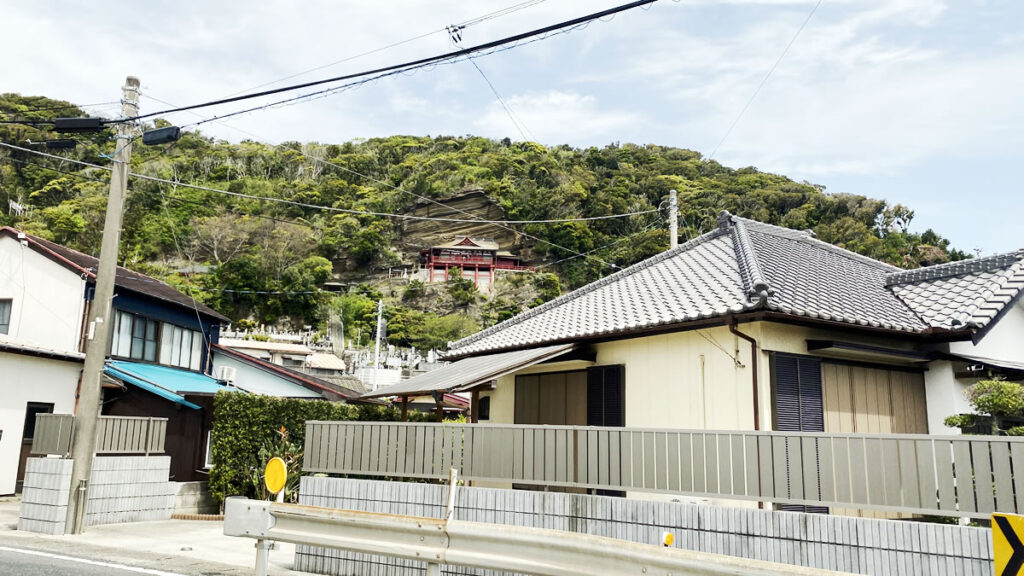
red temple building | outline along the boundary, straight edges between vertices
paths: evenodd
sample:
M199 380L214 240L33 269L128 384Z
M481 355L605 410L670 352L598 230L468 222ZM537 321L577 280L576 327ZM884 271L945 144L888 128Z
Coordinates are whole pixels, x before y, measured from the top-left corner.
M429 283L446 281L450 268L461 268L463 278L472 279L478 288L484 289L493 284L495 270L527 270L527 267L522 266L520 257L498 249L498 245L495 241L476 239L465 237L456 237L453 241L421 251L421 256L425 272L425 280Z

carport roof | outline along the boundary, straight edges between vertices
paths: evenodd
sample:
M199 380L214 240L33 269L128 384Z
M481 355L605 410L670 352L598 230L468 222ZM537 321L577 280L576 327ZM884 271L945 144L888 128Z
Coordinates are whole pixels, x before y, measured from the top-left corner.
M498 378L504 375L564 354L571 351L574 347L572 343L473 357L460 360L397 384L366 393L362 397L409 396L427 394L434 392L449 392L463 390Z

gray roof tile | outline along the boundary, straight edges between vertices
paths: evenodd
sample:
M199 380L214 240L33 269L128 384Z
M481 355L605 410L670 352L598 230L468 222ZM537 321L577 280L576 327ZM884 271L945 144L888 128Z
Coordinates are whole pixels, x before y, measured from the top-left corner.
M952 319L963 315L975 321L974 327L989 321L1024 288L1024 266L1017 257L1001 257L906 271L815 239L811 233L769 225L722 213L717 230L581 288L453 344L450 353L455 357L619 334L758 309L766 309L797 316L917 334L931 328L957 329Z
M930 327L942 329L984 328L1011 302L1024 290L1024 250L980 259L951 263L891 274L887 278L887 286Z

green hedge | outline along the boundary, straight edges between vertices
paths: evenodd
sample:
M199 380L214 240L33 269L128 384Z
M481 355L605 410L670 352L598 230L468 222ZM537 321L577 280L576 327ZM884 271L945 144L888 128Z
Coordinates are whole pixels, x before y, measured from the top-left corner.
M214 400L214 423L211 438L214 466L211 471L209 484L212 496L220 504L228 496L244 496L252 498L266 498L266 493L262 485L262 472L268 458L274 456L283 457L289 465L289 475L292 480L285 494L289 498L301 472L301 454L307 420L339 420L400 421L400 412L392 406L354 405L316 400L300 400L231 392L218 392ZM421 419L419 414L410 413L410 419Z

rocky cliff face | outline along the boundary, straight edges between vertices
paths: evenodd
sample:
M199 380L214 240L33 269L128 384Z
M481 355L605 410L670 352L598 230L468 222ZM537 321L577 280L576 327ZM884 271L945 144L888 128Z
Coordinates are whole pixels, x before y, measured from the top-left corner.
M449 241L458 236L493 240L499 244L500 250L506 250L522 256L524 260L530 257L528 239L508 228L488 223L459 223L417 220L403 220L399 227L400 236L402 244L398 247L403 253L403 259L417 261L420 250ZM482 189L470 189L444 199L439 199L433 202L423 201L416 204L408 213L413 215L437 218L476 219L494 221L503 220L507 217L501 207L487 196Z

